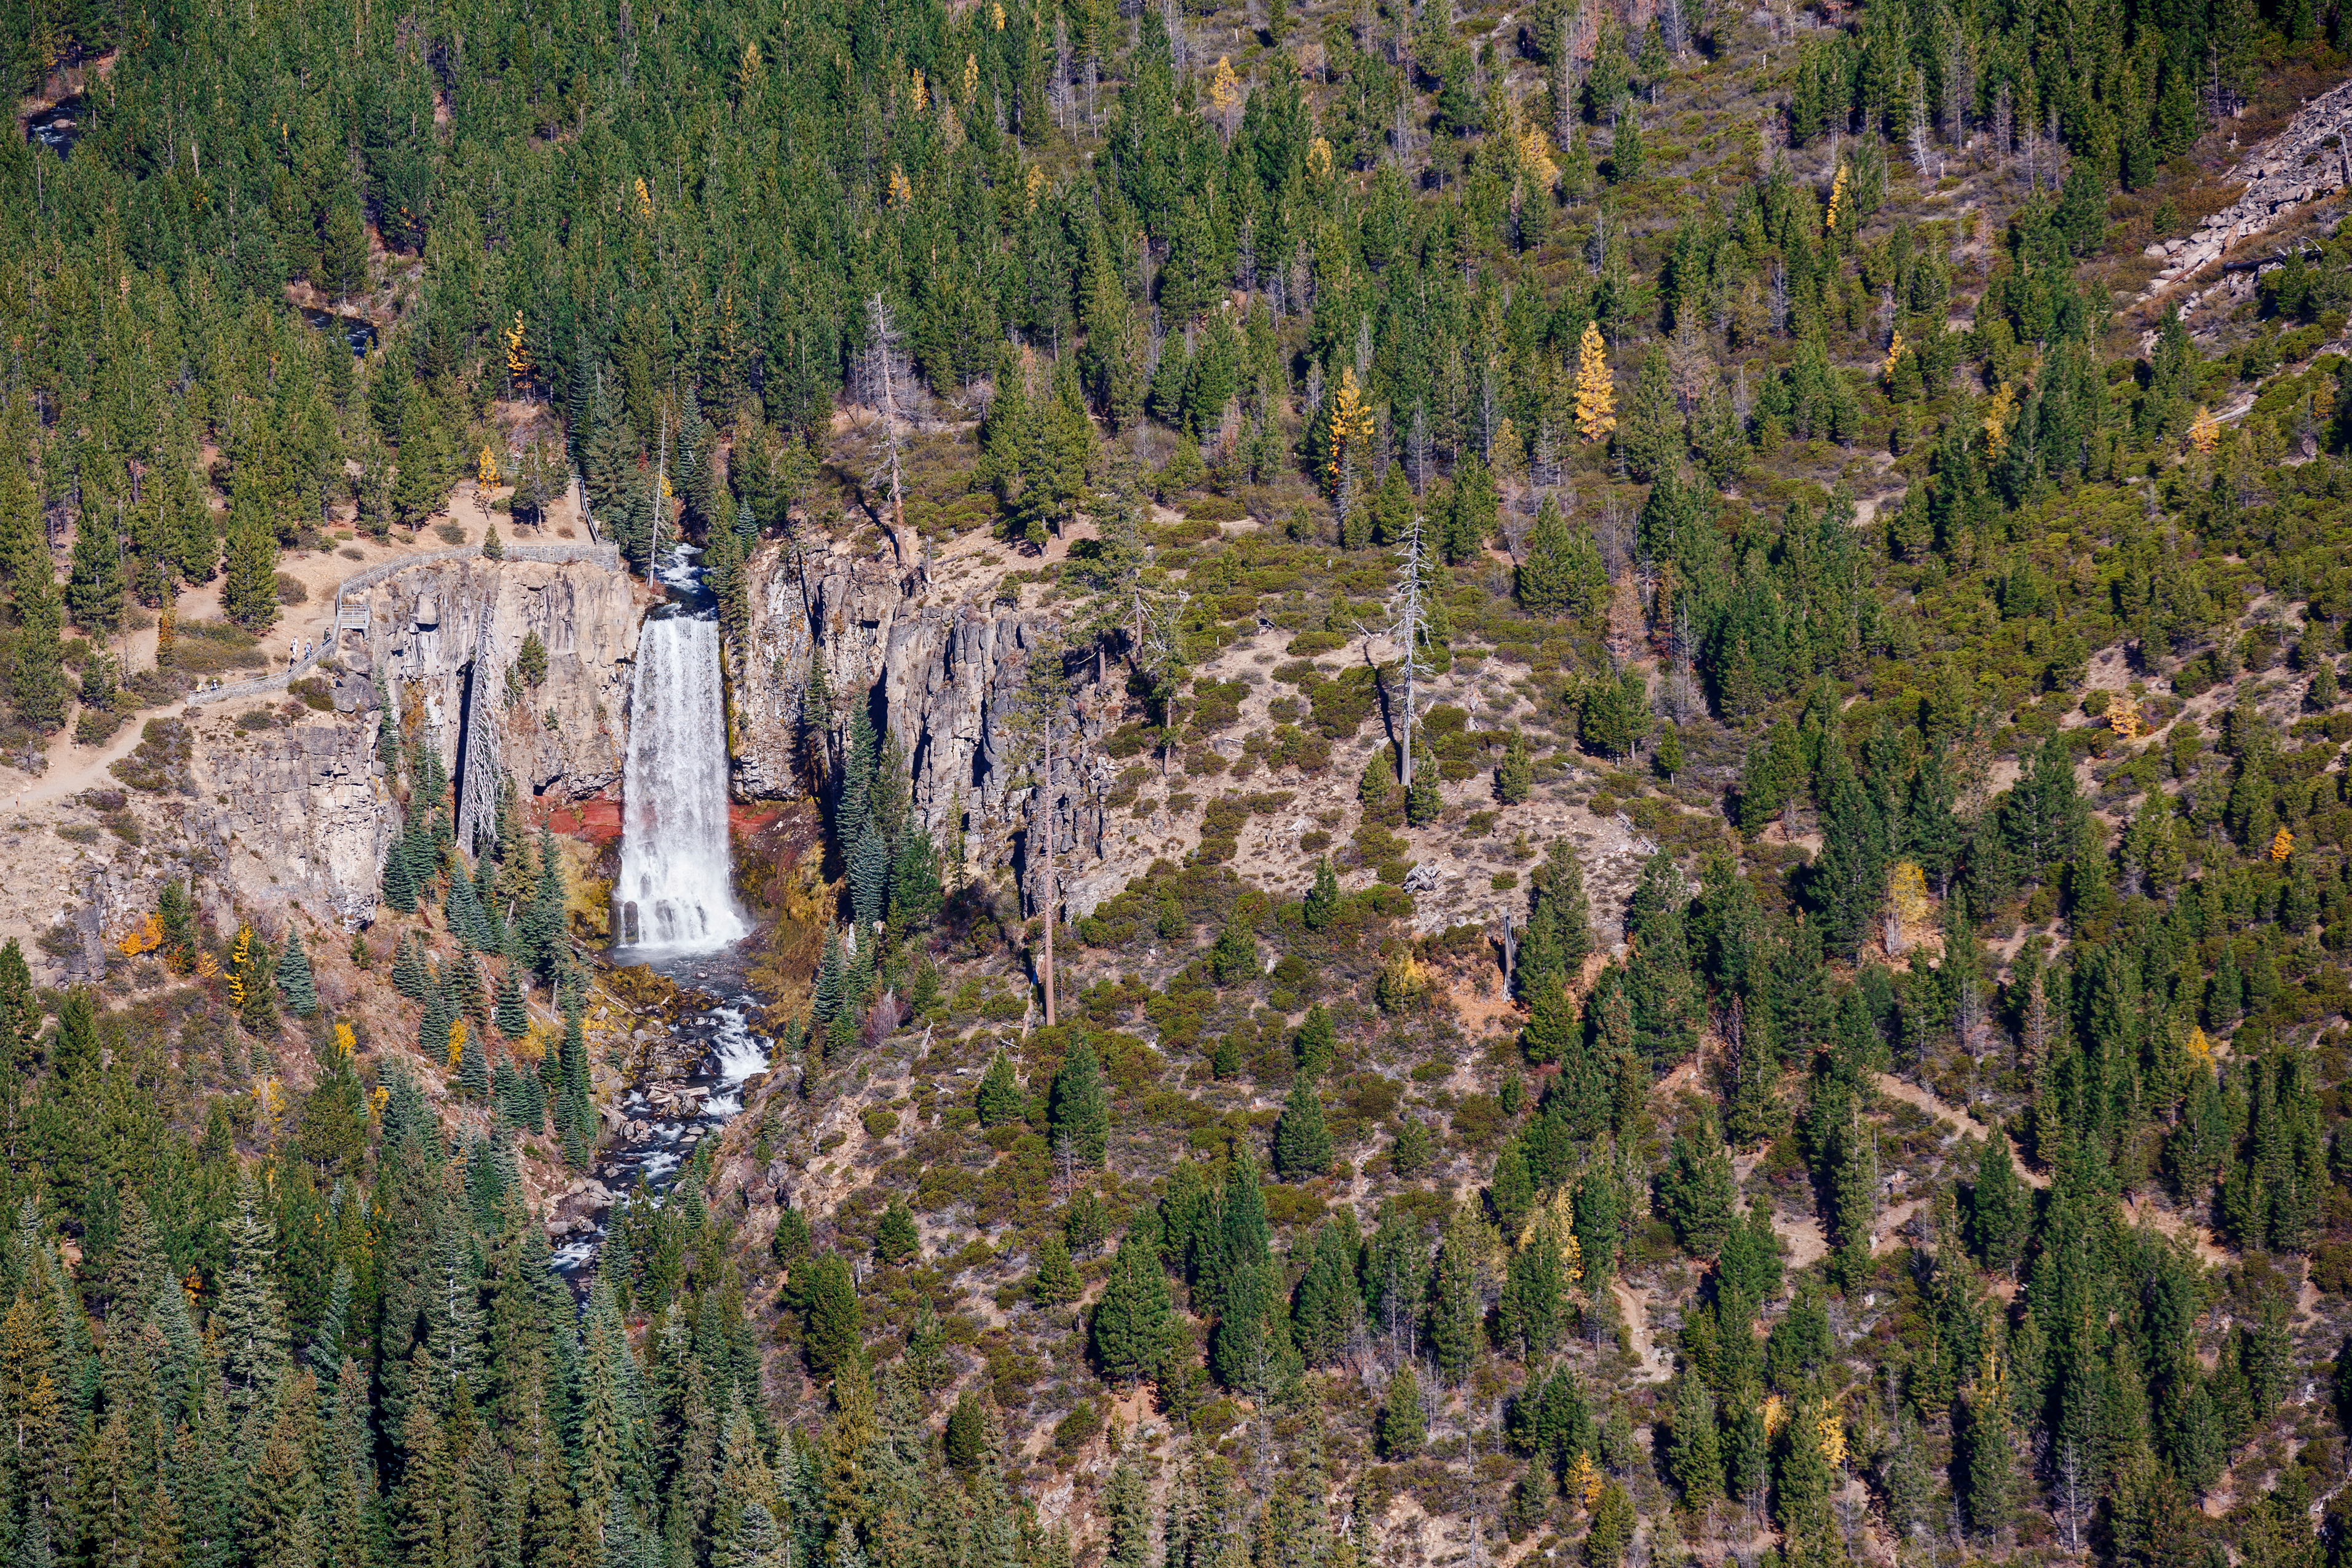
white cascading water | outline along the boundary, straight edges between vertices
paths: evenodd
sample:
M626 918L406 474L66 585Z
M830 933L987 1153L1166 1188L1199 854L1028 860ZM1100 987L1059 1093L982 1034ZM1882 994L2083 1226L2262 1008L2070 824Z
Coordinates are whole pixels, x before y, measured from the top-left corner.
M731 896L726 771L727 754L718 627L715 620L673 609L657 610L643 626L635 672L629 745L625 772L625 831L618 889L623 943L646 952L680 953L714 951L748 934L748 927Z

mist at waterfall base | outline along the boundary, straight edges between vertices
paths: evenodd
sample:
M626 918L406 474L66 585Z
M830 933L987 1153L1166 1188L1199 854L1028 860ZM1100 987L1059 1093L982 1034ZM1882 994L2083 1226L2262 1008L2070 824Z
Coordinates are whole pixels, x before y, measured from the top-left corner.
M713 952L750 933L731 893L724 705L718 624L688 549L679 549L667 561L660 577L672 589L673 600L652 612L642 629L634 676L630 735L625 772L624 832L620 873L614 893L616 944L637 957Z
M632 1088L618 1105L624 1133L600 1149L592 1174L609 1196L551 1246L551 1265L583 1289L605 1238L613 1205L640 1184L662 1203L697 1146L741 1110L745 1082L768 1068L775 1041L751 1033L746 1016L758 1001L743 990L741 956L731 948L751 931L731 894L722 679L715 608L702 587L695 551L681 547L664 559L657 575L670 592L670 601L652 612L642 630L633 691L631 734L625 774L624 838L614 908L618 962L646 964L709 999L708 1010L672 1028L673 1037L699 1043L696 1069L682 1080Z

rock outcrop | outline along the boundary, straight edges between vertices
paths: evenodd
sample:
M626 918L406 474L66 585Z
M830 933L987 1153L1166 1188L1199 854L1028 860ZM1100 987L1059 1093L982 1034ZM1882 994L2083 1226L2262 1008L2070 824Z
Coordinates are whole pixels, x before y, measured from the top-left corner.
M2302 107L2282 132L2247 153L2223 178L2244 188L2231 205L2203 218L2198 230L2187 238L2158 242L2146 248L2147 258L2167 259L2144 298L2158 298L2249 239L2278 225L2301 205L2352 184L2352 81L2345 82ZM2184 297L2181 313L2188 315L2209 289Z
M342 633L331 673L332 712L302 713L286 728L216 733L195 745L191 762L195 799L180 822L190 848L212 858L246 907L268 910L294 901L356 927L374 914L383 860L402 824L380 748L383 702L388 697L458 774L466 705L478 690L497 704L498 765L535 795L576 800L618 786L625 761L631 671L644 605L628 576L593 565L453 559L419 566L368 591L369 627ZM546 677L509 703L507 675L533 631L547 649ZM478 651L486 648L495 668L474 679Z
M819 658L835 693L872 693L886 733L902 745L911 766L913 809L943 848L961 832L968 861L977 868L1010 864L1027 880L1034 792L1027 733L1014 701L1033 652L1058 643L1060 612L980 602L930 603L915 574L834 554L796 557L772 542L750 562L751 616L732 695L736 792L751 798L784 798L811 793L811 731L838 740L838 721L806 711L811 675ZM1120 721L1127 699L1095 682L1093 664L1077 658L1069 669L1074 695L1058 732L1068 739L1057 763L1056 875L1069 912L1083 916L1142 868L1112 858L1103 804L1113 772L1097 742Z
M400 826L377 757L378 730L370 714L368 722L309 721L284 731L266 731L236 747L198 747L193 760L200 799L213 803L194 814L190 825L252 903L270 906L293 898L319 913L325 905L352 925L369 918L374 909L383 858Z
M455 773L469 672L481 641L481 617L489 616L488 648L498 668L483 684L500 707L500 765L535 795L578 800L618 786L625 760L631 674L644 607L629 575L584 563L566 564L457 559L406 572L375 586L368 595L369 630L345 633L338 654L350 676L420 705L423 723ZM536 632L547 651L547 678L511 707L505 700L505 680L530 634Z

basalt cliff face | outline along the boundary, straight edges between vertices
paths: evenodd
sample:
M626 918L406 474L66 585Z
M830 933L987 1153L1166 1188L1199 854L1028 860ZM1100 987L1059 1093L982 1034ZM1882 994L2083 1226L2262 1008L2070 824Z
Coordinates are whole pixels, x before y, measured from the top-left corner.
M750 562L750 616L732 685L735 790L748 798L784 798L812 792L813 758L837 742L840 719L809 710L810 680L819 660L837 701L871 695L878 724L903 746L911 766L914 810L943 848L961 831L967 859L977 871L1009 864L1028 882L1035 800L1033 727L1015 710L1031 655L1057 642L1059 612L967 599L946 603L924 589L917 574L835 554L797 555L772 542ZM1083 916L1143 867L1108 829L1112 770L1099 742L1122 720L1125 695L1096 680L1093 664L1077 659L1069 669L1073 697L1057 728L1055 871L1068 911Z
M534 796L576 801L618 786L625 757L631 672L644 606L629 577L596 565L455 559L415 567L377 584L365 595L370 626L343 632L331 680L334 710L255 733L200 731L191 760L198 803L187 820L194 839L212 850L249 908L297 901L356 926L373 915L383 859L402 823L382 754L382 701L392 700L404 726L437 750L455 778L476 761L465 753L468 702L491 702L486 732L500 768ZM507 676L533 632L547 650L545 678L509 688Z
M358 634L345 633L342 660L364 706L374 706L369 680L417 706L423 725L454 773L459 764L466 705L477 689L495 703L499 765L532 795L580 800L619 785L626 752L626 719L633 667L646 601L628 574L583 563L564 564L458 559L404 573L373 588L368 598L371 624L362 647ZM547 677L509 702L505 678L535 632L547 652ZM478 658L493 667L469 687Z

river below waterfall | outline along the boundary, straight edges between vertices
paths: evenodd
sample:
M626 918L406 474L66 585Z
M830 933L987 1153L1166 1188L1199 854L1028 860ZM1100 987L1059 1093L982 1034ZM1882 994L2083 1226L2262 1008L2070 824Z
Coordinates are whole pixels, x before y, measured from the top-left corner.
M583 1284L601 1250L614 1208L640 1185L663 1202L698 1146L741 1111L747 1080L768 1069L775 1042L750 1026L761 1006L748 988L741 951L751 929L733 896L728 811L723 681L713 601L703 587L696 551L683 545L666 556L656 575L668 590L668 602L650 613L643 628L633 687L630 742L624 779L624 837L614 905L614 963L647 965L703 1004L699 1011L667 1028L671 1038L645 1056L651 1060L693 1067L633 1086L614 1108L620 1125L600 1149L588 1184L567 1200L569 1229L551 1239L554 1267Z

